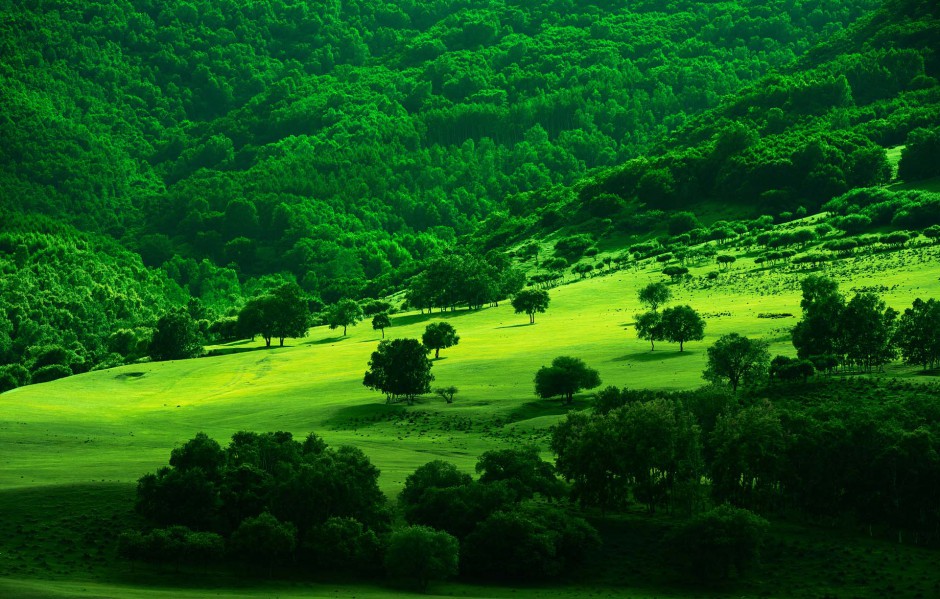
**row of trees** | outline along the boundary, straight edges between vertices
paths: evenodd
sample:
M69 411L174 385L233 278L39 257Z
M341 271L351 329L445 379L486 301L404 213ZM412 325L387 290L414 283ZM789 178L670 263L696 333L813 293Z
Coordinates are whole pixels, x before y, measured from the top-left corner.
M840 293L836 282L824 276L812 275L801 282L803 297L801 304L804 316L792 331L792 339L799 358L812 361L819 370L831 371L834 367L853 368L867 372L880 368L896 358L899 353L905 362L921 366L925 369L935 367L940 359L940 309L936 300L917 300L902 314L887 306L876 294L869 292L858 293L849 301Z
M936 542L940 514L935 501L940 472L937 423L930 417L935 389L891 383L887 389L876 381L861 380L851 384L828 381L801 386L798 394L789 385L765 388L754 395L760 401L742 401L716 386L677 393L608 388L598 394L593 413L573 412L554 429L551 442L559 472L572 484L572 496L582 504L616 510L637 502L652 512L664 508L680 513L698 512L710 501L723 502L767 514L785 512L815 520L823 518L912 534L916 542Z
M641 289L638 294L641 303L649 307L649 311L636 315L634 324L638 337L650 341L651 351L655 350L655 341L667 341L680 344L680 352L684 350L684 343L688 341L696 341L704 339L705 320L689 305L667 308L660 312L659 307L671 299L671 290L664 283L652 283Z

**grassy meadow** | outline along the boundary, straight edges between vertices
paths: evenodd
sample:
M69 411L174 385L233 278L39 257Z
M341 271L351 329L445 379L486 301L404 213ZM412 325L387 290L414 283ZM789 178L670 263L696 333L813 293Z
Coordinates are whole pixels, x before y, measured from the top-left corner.
M228 579L199 576L190 580L170 572L137 572L132 565L115 561L112 538L136 522L132 506L135 480L167 463L170 450L203 431L224 445L234 432L286 430L301 438L313 430L332 445L351 444L360 447L381 470L381 490L394 498L410 471L435 458L447 459L470 472L482 451L532 442L547 449L548 428L566 413L558 401L536 399L532 382L535 371L559 355L577 356L599 371L604 385L683 390L701 385L707 347L723 334L734 332L771 341L771 354L793 354L788 332L800 316L799 280L811 271L787 267L755 269L752 256L737 250L738 263L711 281L702 275L718 269L713 263L691 266L692 280L674 287L671 305L688 303L706 316L706 340L686 343L686 352L661 341L653 353L632 329L637 289L662 277L655 262L584 279L551 290L552 306L531 325L506 302L481 310L428 315L411 312L395 315L385 337L420 337L427 322L445 318L458 330L460 345L442 351L432 370L436 386L455 385L460 389L453 405L429 395L412 407L385 404L384 396L367 390L361 383L368 359L381 336L365 321L347 331L313 328L305 339L288 339L284 348L264 349L261 339L208 348L216 355L193 360L130 365L25 387L0 395L0 563L0 595L28 597L103 596L136 597L271 596L386 597L391 591L360 585L319 586L304 580L281 587L249 581L236 589ZM921 241L904 250L863 255L826 264L821 271L839 280L843 293L864 289L878 291L888 304L901 311L915 298L940 297L940 248ZM600 584L589 591L576 585L533 590L534 596L625 596L621 584L637 590L628 596L670 596L641 572L622 571L608 563ZM845 555L845 568L895 552L890 544L873 540L857 546L853 536ZM445 585L431 589L457 596L519 596L510 589ZM936 558L934 554L906 546L898 549L913 569ZM789 565L762 582L764 591L790 575L798 588L806 585ZM915 368L894 364L885 375L927 381ZM780 546L801 542L804 532L778 534ZM589 406L590 393L577 397L573 410ZM74 535L87 540L88 547L69 546ZM917 575L929 589L929 570ZM620 543L629 549L637 540Z

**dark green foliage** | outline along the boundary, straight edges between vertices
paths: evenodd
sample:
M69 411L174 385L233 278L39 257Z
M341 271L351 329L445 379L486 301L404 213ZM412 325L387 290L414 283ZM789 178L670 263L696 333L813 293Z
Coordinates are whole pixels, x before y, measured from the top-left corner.
M744 575L759 562L761 544L769 526L767 521L744 509L740 509L727 505L722 505L679 526L664 542L677 571L690 581L720 581Z
M344 517L331 517L322 524L313 528L307 541L314 567L327 572L343 571L360 575L377 574L381 569L384 546L374 531L366 528L363 524L352 518Z
M805 383L808 379L814 375L816 370L814 364L809 360L794 359L786 356L778 355L773 358L770 362L768 374L771 381L792 381L801 380Z
M905 181L912 181L940 176L940 166L938 158L940 154L940 128L929 129L925 128L918 128L908 134L907 143L901 153L901 158L898 168L898 177Z
M712 480L712 494L719 501L728 501L738 506L759 510L775 507L779 482L783 472L786 440L780 417L773 409L766 406L754 406L719 416L709 440L711 457L710 472Z
M175 360L196 357L202 352L202 346L196 324L187 311L181 309L167 313L158 320L149 348L149 352L153 360Z
M440 460L435 460L420 467L406 478L399 498L405 505L413 505L418 504L427 490L434 488L443 488L468 485L472 480L469 474L461 472L451 463Z
M285 562L292 554L296 546L296 529L292 524L278 521L274 516L266 512L254 517L246 518L232 534L229 543L229 550L238 559L250 564L264 564L270 567L277 563Z
M459 544L457 539L447 533L423 526L408 526L397 530L390 536L385 557L385 568L390 577L424 591L432 581L444 580L458 574Z
M379 472L359 449L346 446L333 450L313 433L302 442L295 441L290 433L258 433L238 432L224 451L214 440L201 433L171 453L170 466L140 478L137 491L137 511L152 523L161 526L183 525L192 529L229 535L230 552L233 557L269 566L286 565L296 549L304 560L328 568L338 567L325 555L346 555L352 560L371 561L374 568L380 550L377 535L387 530L389 516L385 507L385 498L378 487ZM310 534L318 539L314 547ZM347 562L344 567L359 567Z
M476 470L479 475L479 482L486 484L503 481L517 493L518 499L527 499L536 494L551 499L563 497L565 491L563 486L556 476L554 467L540 457L538 448L531 446L518 449L509 449L489 451L482 454L478 460Z
M662 313L660 328L662 339L674 343L680 343L680 352L684 350L684 343L688 341L696 341L704 339L705 320L689 305L666 308Z
M517 292L512 299L512 305L516 313L525 313L529 315L530 319L530 324L535 324L535 313L545 313L550 302L550 297L547 291L536 289L526 289Z
M753 340L735 333L721 336L708 350L708 362L702 376L707 380L717 384L727 381L734 394L742 383L749 384L759 381L766 375L769 359L768 344L760 340Z
M574 394L581 390L595 388L601 384L599 373L595 370L587 367L582 360L568 356L561 356L553 359L551 366L541 368L535 375L535 391L537 396L545 399L557 396L561 396L566 404L572 404Z
M428 324L422 336L422 342L428 350L434 350L435 354L435 359L439 359L439 350L457 345L460 338L451 324L446 322L437 322Z
M466 539L461 563L468 574L490 580L517 581L542 581L562 576L584 561L588 553L600 544L598 534L587 522L550 505L535 503L529 503L504 511L496 512L480 523Z
M558 470L572 485L572 496L584 505L594 505L603 508L622 508L633 499L644 504L651 513L664 504L683 505L689 509L697 502L703 465L701 455L699 428L686 410L672 398L644 397L632 402L625 398L622 406L590 416L581 413L571 414L553 430L551 447L558 457L556 463Z
M940 364L940 302L934 299L924 301L918 298L913 303L912 307L905 310L898 320L897 327L894 334L894 341L906 363L920 365L924 369L933 368Z
M365 387L385 393L388 402L404 399L412 405L416 397L430 391L430 384L434 379L431 370L432 363L427 356L427 351L424 345L416 339L382 340L371 356L363 381Z
M837 351L838 335L838 327L844 308L844 300L839 292L837 283L823 276L811 275L801 282L803 297L801 304L803 311L803 318L794 328L792 332L793 343L800 359L810 359L814 356L834 355Z
M564 238L555 243L554 248L557 256L564 258L570 262L576 261L582 257L588 249L593 246L595 242L589 235L584 234L580 234Z
M156 562L173 563L178 567L182 565L197 566L204 566L221 560L225 552L224 539L218 534L206 532L195 532L183 526L171 526L173 527L155 529L145 534L134 531L122 533L118 539L118 555L127 559Z
M39 368L32 372L29 379L30 384L35 384L52 381L72 375L71 369L67 366L59 364L51 364ZM8 378L8 384L14 380L12 376Z

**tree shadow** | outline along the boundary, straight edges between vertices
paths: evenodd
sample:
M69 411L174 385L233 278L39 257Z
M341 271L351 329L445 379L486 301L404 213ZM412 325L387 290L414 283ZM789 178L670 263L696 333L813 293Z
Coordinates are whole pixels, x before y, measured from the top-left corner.
M275 343L270 346L263 345L251 347L230 347L228 346L209 350L204 357L211 357L231 355L259 351L264 351L274 349L280 346ZM282 347L289 347L288 344Z
M316 340L308 341L301 344L302 345L317 345L333 343L340 341L348 337L340 336L336 337L332 337Z
M537 323L521 323L519 324L511 325L507 325L495 327L495 329L507 329L527 327L533 326Z
M670 359L679 358L690 355L696 354L688 349L683 352L676 351L667 351L657 350L655 351L647 351L629 354L612 359L611 362L637 362L642 363L649 362L653 362Z
M381 400L377 394L376 399L380 399L375 403L354 405L342 407L335 411L333 415L323 421L323 425L338 428L356 429L360 426L366 426L372 422L380 422L399 415L407 410L407 405L403 403L388 404Z
M394 327L426 322L432 320L448 320L461 317L466 315L479 313L487 308L482 308L477 310L459 309L454 312L436 312L429 314L422 314L396 315L390 316Z

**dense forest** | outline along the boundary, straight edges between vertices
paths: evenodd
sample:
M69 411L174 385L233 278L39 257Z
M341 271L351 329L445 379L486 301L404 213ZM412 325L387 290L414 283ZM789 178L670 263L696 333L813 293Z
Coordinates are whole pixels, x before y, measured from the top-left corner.
M500 252L513 242L571 227L592 237L645 234L666 220L658 210L692 209L703 201L726 200L740 216L814 211L849 189L882 184L893 177L884 148L907 143L900 175L911 180L935 175L937 59L930 43L938 27L929 2L828 1L599 3L454 0L425 3L336 2L313 10L304 3L98 1L81 2L0 2L0 208L1 212L0 355L6 387L29 380L28 372L51 364L37 355L48 348L72 372L141 357L162 311L183 306L205 334L217 318L233 318L246 301L289 283L299 285L314 311L344 298L380 297L419 283L411 278L458 245L490 251L485 264L507 266ZM518 289L518 274L509 275L493 289ZM937 200L919 198L929 215Z

